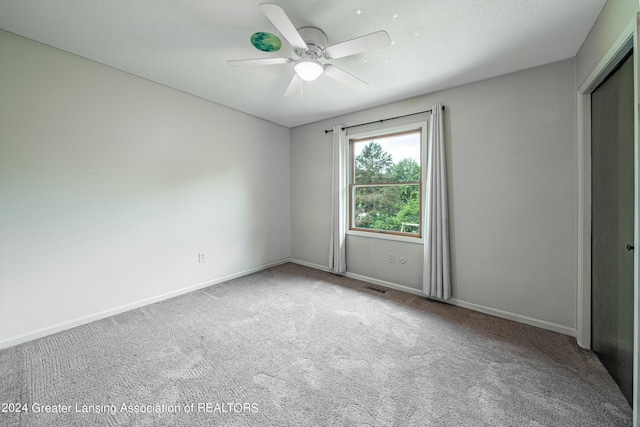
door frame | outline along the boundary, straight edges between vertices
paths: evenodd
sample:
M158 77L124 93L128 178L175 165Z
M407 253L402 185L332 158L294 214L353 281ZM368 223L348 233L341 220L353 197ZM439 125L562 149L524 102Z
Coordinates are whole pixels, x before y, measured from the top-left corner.
M578 186L577 203L577 302L576 337L578 344L584 348L591 349L591 169L591 94L619 64L633 48L634 56L634 188L635 223L634 228L634 246L638 247L639 240L639 191L640 185L639 162L639 138L640 120L638 104L640 100L640 74L639 63L640 51L639 46L640 12L628 24L601 60L577 91L577 182ZM639 350L640 342L639 319L640 306L639 285L639 275L640 247L634 251L634 340L633 407L634 425L638 425L640 418L638 412L640 403L639 392Z

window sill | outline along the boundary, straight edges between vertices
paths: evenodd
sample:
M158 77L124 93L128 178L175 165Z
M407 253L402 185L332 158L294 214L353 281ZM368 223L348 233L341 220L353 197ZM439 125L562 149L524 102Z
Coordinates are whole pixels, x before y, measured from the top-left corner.
M346 233L348 235L360 237L376 239L387 240L424 245L424 239L416 237L402 236L391 234L380 233L372 232L367 232L351 230L347 230Z

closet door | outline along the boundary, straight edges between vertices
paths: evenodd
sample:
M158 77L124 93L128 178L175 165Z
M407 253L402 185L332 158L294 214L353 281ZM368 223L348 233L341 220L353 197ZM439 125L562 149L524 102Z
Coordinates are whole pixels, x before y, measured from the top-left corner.
M628 401L632 402L633 356L633 280L634 196L633 95L634 87L632 54L592 93L592 306L592 348L619 386Z

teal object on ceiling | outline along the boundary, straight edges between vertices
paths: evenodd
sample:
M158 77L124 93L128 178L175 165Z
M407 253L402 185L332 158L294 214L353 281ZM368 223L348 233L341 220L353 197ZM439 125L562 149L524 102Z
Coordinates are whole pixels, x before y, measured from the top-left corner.
M273 52L277 51L281 48L282 44L281 40L275 35L267 32L255 32L251 37L251 42L253 46L262 51L267 52Z

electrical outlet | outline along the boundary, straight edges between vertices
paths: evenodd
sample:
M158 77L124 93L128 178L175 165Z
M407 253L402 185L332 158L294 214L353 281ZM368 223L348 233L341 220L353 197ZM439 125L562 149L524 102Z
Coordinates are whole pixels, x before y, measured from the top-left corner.
M405 264L406 263L406 259L404 256L399 258L399 262L402 264Z
M205 257L204 253L199 253L198 256L198 263L204 263L205 261Z
M389 263L395 263L395 254L391 253L389 255Z

